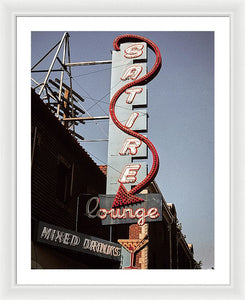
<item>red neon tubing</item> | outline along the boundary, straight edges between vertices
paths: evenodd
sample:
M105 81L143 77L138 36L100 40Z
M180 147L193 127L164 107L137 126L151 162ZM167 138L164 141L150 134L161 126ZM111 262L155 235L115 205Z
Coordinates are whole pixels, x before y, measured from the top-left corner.
M125 92L129 88L134 86L143 85L147 84L149 82L157 75L160 70L161 66L161 55L159 49L155 43L148 39L144 37L132 34L126 34L118 37L114 40L113 45L115 50L118 51L120 50L120 44L126 42L146 42L149 48L155 53L156 57L155 62L151 70L146 74L140 78L127 84L118 90L114 95L111 100L109 108L111 118L115 125L121 130L128 134L137 138L145 143L149 148L152 153L153 157L153 161L151 169L145 179L128 192L128 194L134 195L134 194L138 193L148 186L149 183L153 181L157 174L159 167L159 159L158 154L154 146L149 139L142 135L126 127L121 123L120 123L115 114L115 106L117 101L121 94Z

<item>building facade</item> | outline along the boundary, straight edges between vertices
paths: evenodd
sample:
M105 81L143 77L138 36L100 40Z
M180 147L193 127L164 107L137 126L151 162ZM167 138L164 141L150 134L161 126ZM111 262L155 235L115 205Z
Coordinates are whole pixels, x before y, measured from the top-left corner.
M141 269L191 269L195 267L195 261L193 257L193 246L187 244L179 226L176 211L174 204L168 204L162 196L162 221L158 222L146 223L142 226L135 224L124 224L108 226L102 225L100 218L91 218L86 215L87 207L90 199L106 192L106 180L107 170L106 166L98 166L63 125L40 99L38 95L32 89L32 183L31 197L32 239L32 268L59 269L107 269L122 268L123 266L120 256L122 249L118 243L118 239L135 239L142 240L147 238L147 242L135 255L134 266ZM156 183L152 182L142 193L161 193ZM83 252L78 246L78 240L83 247Z
M85 220L81 221L78 214L78 203L81 207L84 201L88 199L88 195L95 195L105 192L106 178L104 174L85 151L70 134L67 129L63 126L40 99L39 96L32 90L32 155L31 198L32 236L32 267L51 268L114 268L114 262L101 260L99 257L81 254L59 247L42 244L37 241L37 235L39 226L39 222L45 222L72 231L80 231L86 234L93 235L106 240L109 238L109 229L100 227L98 222L94 221L92 227L87 224Z

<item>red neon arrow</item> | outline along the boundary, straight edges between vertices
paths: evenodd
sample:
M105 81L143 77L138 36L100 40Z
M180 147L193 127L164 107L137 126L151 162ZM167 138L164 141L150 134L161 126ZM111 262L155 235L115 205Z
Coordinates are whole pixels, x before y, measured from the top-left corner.
M115 50L120 51L120 44L126 42L146 42L149 47L153 50L156 56L155 62L151 70L146 74L140 78L125 85L117 91L114 95L111 100L109 109L111 118L114 123L118 128L126 133L135 137L139 139L145 143L149 148L152 153L153 157L153 161L151 169L146 178L132 189L129 192L122 183L120 185L112 206L113 208L117 207L137 203L142 202L145 200L133 195L138 193L144 189L149 183L153 181L158 171L159 167L159 160L157 152L153 144L144 136L132 130L131 130L121 123L120 123L115 114L115 105L120 95L133 86L144 85L150 81L157 75L160 70L161 66L161 55L159 50L157 46L151 40L137 35L129 34L119 36L115 39L113 45Z
M120 184L120 186L117 193L113 203L112 206L112 208L114 208L127 205L143 202L144 200L134 195L133 195L129 192L128 192L123 184Z

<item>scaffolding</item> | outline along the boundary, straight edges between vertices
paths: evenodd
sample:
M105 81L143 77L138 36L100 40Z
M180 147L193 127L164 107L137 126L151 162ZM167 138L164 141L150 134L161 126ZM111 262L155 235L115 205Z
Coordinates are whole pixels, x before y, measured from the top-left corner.
M105 61L75 62L71 62L69 33L65 32L62 37L62 39L51 48L31 69L31 73L46 73L45 77L43 82L39 82L32 77L31 79L34 85L34 89L39 95L42 100L55 115L60 122L66 127L75 138L81 141L99 141L97 140L85 140L81 135L76 132L76 125L83 124L87 121L109 119L109 116L97 116L95 117L88 113L81 103L85 101L72 87L72 67L79 66L83 66L103 64L111 64L111 60ZM55 53L48 69L36 69L48 56L55 51ZM51 79L50 76L52 72L57 72L60 74L59 78ZM69 85L64 83L64 76L65 72L69 78ZM58 61L60 68L53 68ZM87 112L88 117L82 116Z

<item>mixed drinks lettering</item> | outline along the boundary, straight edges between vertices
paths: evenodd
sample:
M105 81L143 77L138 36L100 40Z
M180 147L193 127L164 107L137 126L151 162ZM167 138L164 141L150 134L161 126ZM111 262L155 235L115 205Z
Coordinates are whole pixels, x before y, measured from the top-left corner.
M106 255L116 256L115 257L122 255L121 254L121 249L118 247L117 247L100 242L86 238L85 240L84 238L83 249L87 249L96 253L102 253Z
M49 240L59 244L63 243L65 245L76 246L80 244L80 237L69 233L54 229L44 226L40 237L43 239Z
M40 242L72 250L85 253L103 257L115 260L120 261L121 257L121 248L119 244L111 242L84 234L68 230L43 222L39 222L38 236L37 239Z

